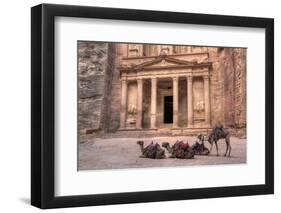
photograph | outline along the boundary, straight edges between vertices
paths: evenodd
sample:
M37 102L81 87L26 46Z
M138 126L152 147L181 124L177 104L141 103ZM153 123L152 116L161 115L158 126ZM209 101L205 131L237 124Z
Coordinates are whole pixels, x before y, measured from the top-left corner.
M30 175L31 182L30 204L42 209L127 204L153 202L160 206L165 201L189 200L188 207L190 211L198 211L198 204L203 212L218 208L200 203L211 197L211 204L216 198L245 196L237 201L244 211L272 207L268 202L256 202L266 196L271 201L274 193L274 21L269 12L265 18L261 13L252 13L253 5L244 13L216 12L213 1L203 11L191 10L189 6L181 11L171 7L164 9L162 4L153 7L151 1L148 8L132 8L122 5L111 6L48 4L33 5L31 9L31 62L30 96L31 105ZM13 106L18 106L20 96L5 92L17 102ZM230 204L226 198L220 209L226 209ZM8 127L14 132L14 120L9 116L11 123ZM6 77L7 89L11 88L11 78ZM14 61L14 47L11 54L4 53ZM19 168L10 164L8 168ZM163 207L168 211L176 209ZM224 8L230 8L228 2ZM10 154L12 149L5 149Z
M222 166L232 164L247 164L247 47L200 46L193 44L124 43L108 41L91 41L77 40L77 105L78 171L91 170L124 169L136 168L192 166Z

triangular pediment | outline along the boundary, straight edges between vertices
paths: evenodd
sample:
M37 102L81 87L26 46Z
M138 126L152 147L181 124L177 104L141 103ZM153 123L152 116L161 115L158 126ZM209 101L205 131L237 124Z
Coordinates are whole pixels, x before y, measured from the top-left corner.
M169 61L165 59L161 59L163 60L156 62L158 63L155 63L151 64L143 67L147 68L151 67L149 68L160 67L165 67L170 66L181 65L181 63L177 63ZM183 65L185 65L184 63Z
M175 59L171 57L163 56L159 56L153 60L149 61L136 65L135 66L136 69L147 69L152 68L150 69L157 68L161 68L175 66L179 66L194 65L198 63L196 62L192 62L176 59Z
M125 70L134 70L136 71L141 70L158 69L162 69L174 67L180 67L193 66L204 65L208 66L210 64L208 63L201 63L199 64L196 60L194 61L188 61L177 59L164 55L165 56L160 56L149 61L144 62L139 64L134 64L128 67L122 67L124 71Z

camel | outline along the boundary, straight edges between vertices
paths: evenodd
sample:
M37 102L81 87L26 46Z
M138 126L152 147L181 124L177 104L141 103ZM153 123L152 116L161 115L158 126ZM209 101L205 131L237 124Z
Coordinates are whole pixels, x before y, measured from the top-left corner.
M211 153L214 142L216 146L217 156L219 156L218 147L217 143L219 139L225 139L226 147L226 151L224 155L230 157L231 151L230 137L230 133L222 126L224 125L217 125L211 132L207 137L207 141L211 144L210 153ZM228 156L227 154L228 152Z
M205 138L204 135L200 134L196 137L200 140L199 141L195 141L197 142L191 146L192 150L194 150L196 156L197 155L209 155L210 152L206 146L205 148L204 142Z
M149 146L144 147L144 141L137 141L137 143L140 147L142 155L141 155L138 157L145 158L160 159L164 159L165 157L165 150L161 148L159 144L158 143L154 144L153 141L148 145Z
M177 141L171 148L170 144L168 142L164 142L162 143L162 147L166 148L167 150L171 155L168 157L172 158L189 159L194 158L194 152L190 147L188 143L189 142L185 143L182 141Z

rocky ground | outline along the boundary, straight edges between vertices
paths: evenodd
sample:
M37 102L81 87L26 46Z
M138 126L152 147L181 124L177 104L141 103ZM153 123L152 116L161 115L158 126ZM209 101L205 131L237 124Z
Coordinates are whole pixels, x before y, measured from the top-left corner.
M79 170L108 169L136 168L153 167L189 166L207 165L224 164L235 164L246 163L246 139L242 139L234 137L231 138L232 151L231 157L224 157L223 155L225 151L225 144L223 139L218 142L220 156L216 156L216 150L214 145L211 155L207 156L197 156L193 159L176 159L168 158L169 154L166 152L167 159L154 159L140 158L140 149L136 142L138 140L143 140L147 146L152 140L149 138L117 138L105 139L97 138L90 142L79 144L79 160L78 164ZM190 146L197 138L188 136L178 137L161 137L153 138L153 141L161 144L162 142L167 141L172 144L177 140L184 140L185 143L188 139ZM205 145L210 148L209 142L205 142Z

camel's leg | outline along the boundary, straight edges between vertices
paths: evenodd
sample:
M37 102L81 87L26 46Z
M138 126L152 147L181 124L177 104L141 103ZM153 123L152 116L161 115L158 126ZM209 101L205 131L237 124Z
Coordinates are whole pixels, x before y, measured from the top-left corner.
M211 155L212 150L213 146L213 140L211 143L211 146L209 154Z
M231 146L229 142L229 152L228 157L230 157L231 151Z
M229 149L229 142L228 144L227 139L225 139L226 145L226 150L224 156L226 156Z
M230 137L227 137L226 139L228 146L229 152L228 157L230 157L231 151Z
M217 154L218 157L219 155L218 148L217 141L215 141L216 148Z

